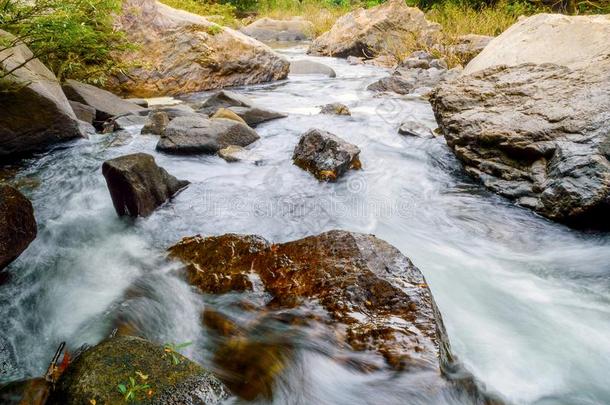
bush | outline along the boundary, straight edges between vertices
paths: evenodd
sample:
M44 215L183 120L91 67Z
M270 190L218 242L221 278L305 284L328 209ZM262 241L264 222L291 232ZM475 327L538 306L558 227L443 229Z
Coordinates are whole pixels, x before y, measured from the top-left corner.
M71 78L96 84L103 84L109 75L121 69L111 57L112 52L125 50L130 47L123 34L112 29L112 13L120 11L121 0L36 0L32 2L24 2L17 0L0 0L0 28L15 35L32 50L35 55L60 79Z

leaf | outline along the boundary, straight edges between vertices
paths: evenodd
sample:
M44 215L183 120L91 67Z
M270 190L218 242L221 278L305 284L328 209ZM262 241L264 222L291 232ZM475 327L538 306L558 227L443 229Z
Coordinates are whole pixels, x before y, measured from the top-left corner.
M119 384L118 387L119 392L122 392L120 393L125 394L127 391L127 387L123 384Z
M132 387L136 385L135 379L133 377L129 377L130 382Z
M176 351L180 349L182 349L191 345L192 345L192 342L190 341L180 344L176 345L175 348Z
M148 379L148 375L146 375L139 371L136 371L136 375L137 375L144 381Z

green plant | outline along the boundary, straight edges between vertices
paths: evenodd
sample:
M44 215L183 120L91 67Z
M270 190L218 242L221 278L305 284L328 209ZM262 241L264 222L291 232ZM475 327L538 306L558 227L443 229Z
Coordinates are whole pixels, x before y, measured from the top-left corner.
M176 365L180 364L181 360L178 355L182 349L186 348L192 344L192 342L186 342L181 344L169 343L164 344L164 357L169 357L173 364Z
M140 393L147 393L149 396L153 393L150 390L150 384L145 383L148 378L148 376L140 372L136 372L137 376L139 377L142 382L141 384L137 382L135 377L129 376L129 382L125 384L122 383L117 386L118 390L123 396L123 397L126 402L135 401Z
M171 7L184 10L196 14L203 16L216 23L229 26L236 26L235 14L236 8L231 4L218 3L202 0L161 0L161 2Z

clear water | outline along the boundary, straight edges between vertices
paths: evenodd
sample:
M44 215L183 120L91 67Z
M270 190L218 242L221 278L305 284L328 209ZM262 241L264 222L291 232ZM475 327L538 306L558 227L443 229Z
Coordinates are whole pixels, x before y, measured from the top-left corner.
M42 374L59 341L66 340L72 349L86 342L93 345L109 333L117 316L129 320L145 337L160 342L196 341L185 353L207 365L210 354L205 330L201 327L200 314L207 298L200 296L181 279L180 266L165 260L165 249L184 236L196 234L255 233L274 241L287 241L336 228L376 234L408 255L426 276L445 321L453 349L468 370L492 392L515 404L609 404L610 396L610 235L578 232L550 222L488 192L467 178L441 138L422 140L397 135L400 120L408 118L436 127L429 104L418 99L381 97L365 90L367 85L388 72L370 66L350 66L343 60L320 59L337 70L337 79L303 75L283 82L241 89L259 104L291 114L288 118L264 124L256 129L262 138L252 148L262 159L261 166L243 162L230 164L215 156L176 157L155 153L156 137L139 135L129 146L109 147L110 136L84 140L35 158L18 177L32 186L25 189L34 203L40 235L11 267L12 281L0 288L0 382ZM315 350L302 349L298 360L279 380L275 404L461 404L469 401L456 395L430 398L416 376L355 373ZM193 182L187 189L148 218L131 221L116 217L100 168L105 159L137 151L149 152L173 175ZM301 133L311 127L326 129L361 147L364 170L348 174L336 184L323 184L291 164L291 153ZM316 106L338 100L350 106L352 117L318 116ZM302 48L281 50L288 58L304 58Z

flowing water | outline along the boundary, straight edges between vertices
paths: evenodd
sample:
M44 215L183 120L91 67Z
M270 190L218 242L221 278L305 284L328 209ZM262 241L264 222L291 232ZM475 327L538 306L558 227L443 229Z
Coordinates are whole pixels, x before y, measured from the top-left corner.
M156 153L154 136L136 136L131 144L111 148L108 135L79 141L34 158L17 177L34 204L40 234L23 255L11 265L12 280L0 288L0 382L42 374L59 341L66 340L72 349L84 343L94 344L110 333L117 318L126 319L144 336L158 342L195 341L184 353L207 365L210 357L209 340L199 318L204 305L222 305L223 297L202 297L184 282L178 264L165 260L165 249L184 236L197 234L254 233L273 241L287 241L337 228L374 234L400 248L425 274L444 319L454 352L469 371L490 391L515 404L610 404L610 235L578 232L550 222L487 191L467 177L441 138L426 140L399 136L396 131L401 119L410 118L435 128L431 107L421 99L375 95L365 90L367 85L388 72L371 66L351 66L342 60L315 57L337 70L337 79L303 75L282 82L239 89L261 105L290 114L288 118L269 122L256 128L262 139L252 146L262 163L227 163L216 156L177 157ZM279 379L274 404L453 404L470 403L456 394L430 398L415 377L382 372L363 374L350 370L315 348L316 342L302 345L298 360ZM103 160L136 151L151 153L169 172L193 184L148 218L133 221L117 218L100 169ZM291 153L301 134L311 126L328 130L361 147L364 170L351 172L335 184L323 184L291 163ZM336 101L349 105L352 117L317 115L319 105ZM303 58L303 48L281 49L288 58ZM190 98L204 99L205 93Z

